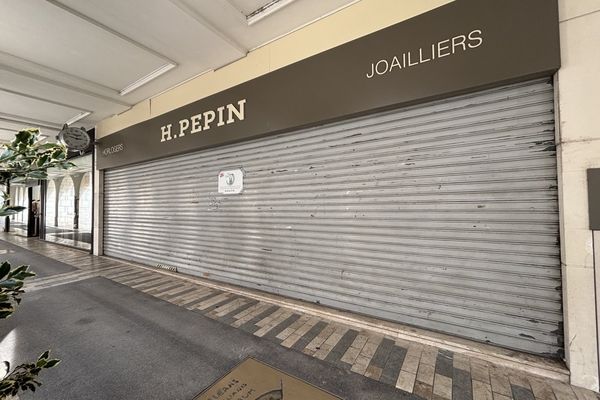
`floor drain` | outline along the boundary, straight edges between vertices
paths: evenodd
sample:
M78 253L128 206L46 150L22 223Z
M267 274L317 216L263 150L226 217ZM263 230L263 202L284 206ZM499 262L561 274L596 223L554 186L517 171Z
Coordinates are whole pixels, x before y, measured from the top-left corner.
M160 264L160 263L156 265L156 268L166 270L173 272L177 272L177 268L176 267L163 264Z

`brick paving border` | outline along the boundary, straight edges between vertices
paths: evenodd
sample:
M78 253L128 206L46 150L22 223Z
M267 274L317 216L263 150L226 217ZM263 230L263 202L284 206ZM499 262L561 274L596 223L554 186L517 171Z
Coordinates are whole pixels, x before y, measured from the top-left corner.
M36 290L97 276L101 276L176 305L186 308L264 339L273 341L293 351L298 351L413 394L427 400L600 400L597 393L554 380L501 367L479 359L435 347L389 337L283 307L205 286L200 282L191 282L173 275L100 256L94 256L78 250L17 236L3 235L3 239L19 246L76 267L79 271L33 280L25 289Z

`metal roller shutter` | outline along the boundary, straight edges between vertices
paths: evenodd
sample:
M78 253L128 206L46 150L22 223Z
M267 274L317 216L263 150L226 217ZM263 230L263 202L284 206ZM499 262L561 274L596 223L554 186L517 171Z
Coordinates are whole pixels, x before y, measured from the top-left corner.
M546 80L508 86L389 112L107 171L105 175L104 242L105 254L150 265L163 264L176 266L179 271L289 296L524 351L555 356L562 354L562 327L556 163L552 85ZM218 195L217 172L242 166L246 173L243 195Z

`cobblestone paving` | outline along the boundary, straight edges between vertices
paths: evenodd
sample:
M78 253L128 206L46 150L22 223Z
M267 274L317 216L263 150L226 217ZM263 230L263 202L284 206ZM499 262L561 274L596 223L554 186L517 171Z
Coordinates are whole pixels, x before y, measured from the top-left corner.
M101 276L232 326L285 347L331 363L339 367L387 384L429 400L600 400L596 393L560 382L501 367L481 360L450 351L403 340L395 339L314 316L302 314L290 309L204 286L200 281L194 282L109 258L93 256L78 250L12 235L4 235L2 238L20 246L79 268L79 271L36 279L26 286L26 290L36 290L97 276Z

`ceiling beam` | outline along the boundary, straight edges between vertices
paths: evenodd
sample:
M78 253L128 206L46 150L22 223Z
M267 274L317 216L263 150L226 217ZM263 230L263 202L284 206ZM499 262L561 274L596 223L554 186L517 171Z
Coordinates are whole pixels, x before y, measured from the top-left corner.
M0 125L0 131L10 132L14 133L18 133L18 129L8 128L3 127ZM5 139L0 138L0 142L1 141Z
M357 3L362 0L352 0L337 8L319 16L313 19L298 26L287 32L272 38L261 44L249 50L253 51L265 46L280 39L304 28L310 25L328 17L336 13Z
M251 12L250 14L246 16L247 24L251 26L276 12L294 2L296 0L273 0L268 3Z
M0 113L0 121L4 121L12 123L29 125L32 124L37 126L54 130L60 130L63 126L53 122L34 119L26 117L16 115L3 113Z
M223 40L239 52L243 56L247 54L249 50L243 45L234 38L228 35L214 25L204 17L196 10L181 0L168 0L173 4L185 13Z
M0 63L0 69L25 77L50 84L61 88L70 90L82 94L97 98L115 104L121 105L128 108L132 108L132 104L113 97L95 91L90 90L77 86L50 78L18 68L6 64ZM54 75L64 76L68 79L84 86L91 86L100 89L104 92L114 94L115 97L119 95L115 89L108 88L86 80L49 67L43 66L24 59L19 59L35 69L47 71ZM0 57L9 54L0 52ZM15 56L9 55L14 58Z
M77 111L83 112L87 112L92 113L92 110L84 109L80 107L60 102L53 100L32 95L4 88L0 86L0 92L3 92L31 99L55 105L73 109Z

